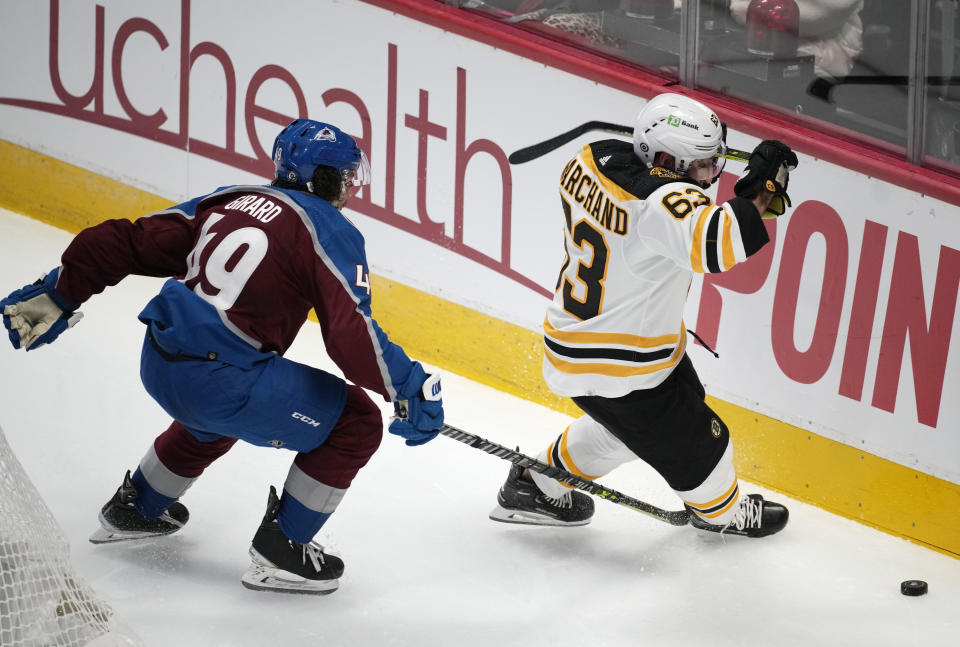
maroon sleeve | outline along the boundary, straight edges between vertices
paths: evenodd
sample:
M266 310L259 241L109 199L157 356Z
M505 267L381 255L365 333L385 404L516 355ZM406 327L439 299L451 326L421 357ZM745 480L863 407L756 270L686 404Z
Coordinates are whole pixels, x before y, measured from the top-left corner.
M388 401L394 401L403 390L413 364L401 347L391 342L372 315L368 282L369 278L362 236L353 227L340 231L324 240L315 248L311 248L309 256L313 266L312 302L320 322L327 352L351 382L380 394Z
M179 211L166 211L142 217L134 221L119 219L106 221L82 231L74 238L61 257L61 268L56 291L77 306L131 274L158 277L183 275L186 271L186 260L193 244L193 220Z

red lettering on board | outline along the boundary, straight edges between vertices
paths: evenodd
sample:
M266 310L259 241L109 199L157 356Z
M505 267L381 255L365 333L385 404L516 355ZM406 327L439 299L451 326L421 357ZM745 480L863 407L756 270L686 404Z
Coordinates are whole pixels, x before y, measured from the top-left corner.
M501 194L501 263L510 266L510 249L512 206L512 174L507 156L501 148L489 139L478 139L466 145L466 109L467 105L466 94L466 69L457 68L457 115L454 214L454 239L456 243L463 244L464 204L466 167L473 156L482 153L490 155L498 165L502 177Z
M855 286L838 394L858 401L861 399L878 299L881 272L883 268L884 250L888 227L866 220L864 225L859 264Z
M82 110L93 101L94 105L93 112L98 115L103 113L103 64L105 33L105 9L97 4L95 11L95 37L93 76L90 88L83 96L76 96L69 93L63 84L59 66L60 55L59 20L59 0L51 0L50 6L49 45L49 73L54 92L65 108L69 110Z
M784 237L781 263L778 275L771 322L771 340L774 357L784 374L799 383L808 384L818 381L828 370L832 360L842 311L847 273L848 247L846 232L839 216L829 205L818 201L806 201L795 209ZM825 265L812 341L808 349L801 351L795 347L795 327L801 277L807 250L812 236L821 234L826 242Z
M266 151L261 145L256 133L255 118L262 118L281 127L285 126L295 119L307 116L307 103L303 91L293 74L281 66L275 65L266 65L256 71L250 81L245 98L244 114L247 133L249 141L259 162L258 172L262 175L272 176L274 168L271 156L271 151ZM297 116L293 117L256 105L256 94L265 82L272 79L279 80L289 87L295 99L297 108Z
M917 408L917 418L920 423L933 427L937 425L951 336L955 320L958 286L960 282L960 251L941 246L932 303L928 320L924 293L918 240L916 236L901 232L897 242L886 314L883 330L872 404L876 407L890 412L894 411L906 341L910 340L910 352Z
M305 95L295 75L278 64L267 64L257 70L248 83L243 99L244 126L253 156L236 152L237 76L228 52L214 42L200 42L191 48L191 0L180 0L179 94L178 101L179 116L177 133L159 128L169 120L162 107L147 115L137 110L122 81L124 48L131 35L142 31L154 39L161 52L169 47L168 37L152 21L136 16L123 23L114 37L110 61L116 95L124 116L105 114L104 54L106 43L106 8L95 6L95 40L92 84L82 96L70 95L60 77L60 0L50 0L49 50L51 83L58 102L0 96L0 103L65 116L144 138L268 178L273 176L272 160L257 136L256 119L261 119L281 126L298 117L309 116ZM512 175L504 150L487 137L467 142L467 70L456 68L456 130L451 154L455 177L452 236L446 236L442 222L435 222L426 215L427 178L425 149L420 145L417 191L418 217L415 221L395 211L399 58L397 45L389 42L387 55L385 155L376 159L372 147L374 136L370 113L359 96L344 88L328 89L321 94L325 106L345 101L359 113L363 134L356 139L376 167L384 169L384 206L373 204L368 186L350 203L351 209L444 247L498 273L545 297L552 292L511 267ZM470 247L463 239L466 168L479 153L490 156L499 167L501 178L500 246L498 259ZM205 55L217 59L223 71L225 87L224 116L225 137L223 147L190 137L190 78L196 61ZM259 89L269 80L280 80L292 92L296 114L288 114L256 103ZM426 111L404 124L434 137L442 130L446 139L446 126L429 122Z
M134 18L124 22L119 29L115 38L111 57L113 82L117 97L126 114L130 116L138 134L148 136L157 130L168 119L162 107L150 115L139 112L128 98L123 82L122 69L122 57L126 42L135 32L142 32L152 36L159 46L160 51L165 50L169 44L161 30L154 24L146 19Z
M418 133L417 193L417 204L418 218L427 230L432 230L438 233L443 232L443 223L431 220L427 212L426 200L428 147L428 138L432 136L442 140L446 140L446 128L429 120L429 93L422 88L419 93L419 115L415 117L409 114L406 115L404 125Z
M215 59L220 65L224 75L225 96L224 101L224 125L225 131L224 148L229 151L235 151L237 81L232 61L226 51L216 44L208 42L198 44L187 52L187 48L182 48L181 55L181 77L186 80L186 84L181 85L180 118L180 132L186 134L189 130L188 126L189 108L189 82L190 74L197 60L203 56L209 56ZM201 155L209 154L216 150L213 146L192 138L191 141L201 146L191 149Z

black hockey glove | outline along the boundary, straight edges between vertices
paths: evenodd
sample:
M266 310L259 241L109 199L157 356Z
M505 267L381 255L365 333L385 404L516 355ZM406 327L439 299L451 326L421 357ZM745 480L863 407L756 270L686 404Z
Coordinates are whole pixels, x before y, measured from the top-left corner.
M785 144L776 140L764 140L752 151L745 175L738 180L734 188L735 196L752 199L764 189L775 194L762 218L774 218L783 214L791 202L787 192L790 172L798 166L797 155Z

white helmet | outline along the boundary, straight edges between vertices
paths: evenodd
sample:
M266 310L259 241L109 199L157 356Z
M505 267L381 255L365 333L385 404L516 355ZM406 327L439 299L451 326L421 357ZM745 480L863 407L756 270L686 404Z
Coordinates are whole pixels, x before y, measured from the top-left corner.
M694 161L704 159L713 159L710 178L696 178L714 181L722 170L725 160L722 156L725 152L724 129L717 115L703 103L677 93L665 93L652 98L639 112L633 138L634 152L648 167L652 166L655 155L659 152L664 152L672 156L676 162L675 172L686 174Z

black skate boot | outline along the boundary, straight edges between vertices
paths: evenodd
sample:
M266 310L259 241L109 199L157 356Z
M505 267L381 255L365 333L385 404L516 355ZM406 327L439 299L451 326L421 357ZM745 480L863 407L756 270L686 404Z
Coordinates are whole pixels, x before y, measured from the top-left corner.
M753 537L764 537L778 532L784 528L787 523L789 515L788 509L783 505L770 501L765 501L762 495L756 494L751 494L741 498L734 519L726 525L715 525L703 520L689 508L691 523L696 528L712 532Z
M92 534L89 541L96 544L142 539L166 535L176 532L187 523L189 516L187 508L179 502L173 502L161 516L153 518L143 516L136 509L133 502L140 496L131 480L131 474L128 469L121 485L111 499L103 506L99 515L99 520L102 527Z
M344 571L344 562L338 557L325 553L322 546L314 542L303 544L294 541L285 536L276 520L280 502L275 489L271 485L266 514L253 539L249 552L252 563L242 578L242 584L248 589L303 594L330 594L340 586L338 579Z
M523 467L514 464L510 470L506 481L499 491L497 499L499 505L488 515L492 520L510 523L559 526L576 526L589 524L594 511L594 503L590 496L573 490L566 492L558 499L552 498L543 493L532 480L523 477Z

